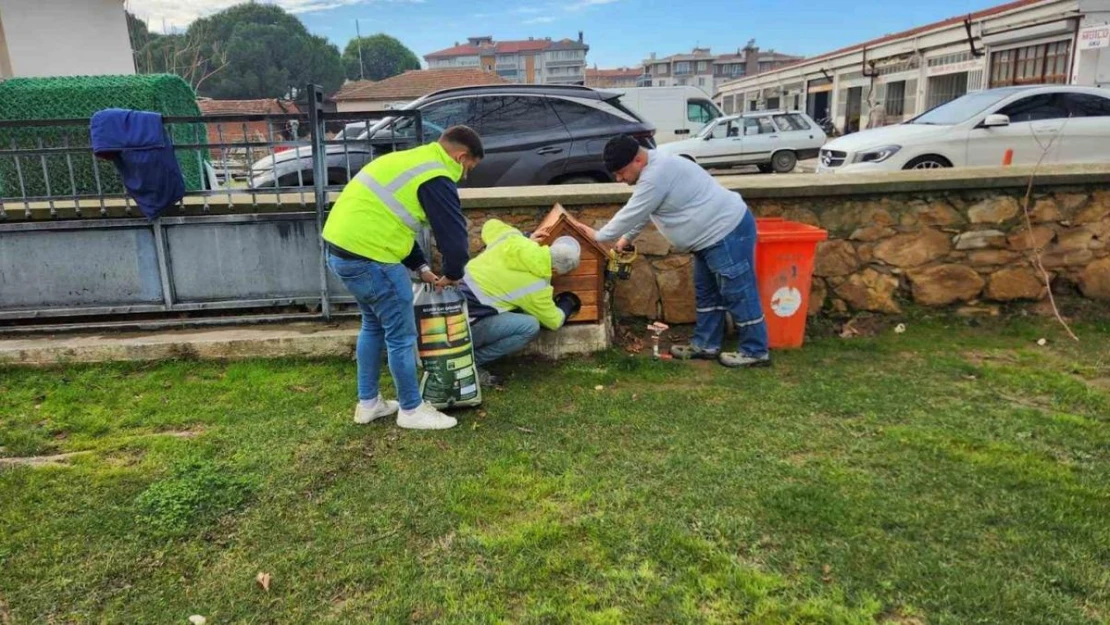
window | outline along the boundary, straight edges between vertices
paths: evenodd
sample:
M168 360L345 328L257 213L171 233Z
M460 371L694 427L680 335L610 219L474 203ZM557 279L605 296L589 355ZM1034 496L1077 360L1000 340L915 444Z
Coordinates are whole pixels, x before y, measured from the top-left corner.
M1069 71L1068 66L1071 42L1066 40L1047 44L1042 44L995 52L991 54L990 88L1016 85L1037 84L1067 84Z
M771 117L765 116L760 117L747 117L743 119L745 130L745 135L756 134L773 134L779 132L772 121Z
M687 61L683 61L681 62L676 62L674 65L674 70L675 74L687 74L691 73L691 63Z
M735 111L735 96L729 95L724 98L723 103L723 107L725 114L733 114Z
M905 90L906 85L905 81L896 81L887 84L886 96L884 104L885 112L888 117L901 117L904 113Z
M606 126L613 122L612 115L601 110L566 100L554 99L550 103L558 117L569 130L576 130Z
M428 142L437 140L445 129L454 125L463 124L468 121L470 110L471 99L456 99L442 102L438 102L421 109L422 121L424 128L424 140ZM397 134L401 135L411 122L402 122L397 129Z
M1110 117L1110 98L1103 97L1089 94L1073 93L1061 94L1072 118L1073 117Z
M800 114L790 114L788 115L780 115L774 116L775 123L781 131L787 132L790 131L802 131L807 130L811 127Z
M788 116L791 120L794 126L799 130L809 130L811 127L810 123L807 121L805 117L800 114L795 113Z
M706 81L704 77L699 77L698 80L698 84L700 87L704 87L706 85Z
M767 99L766 104L766 109L771 110L778 110L780 106L780 97L772 97Z
M711 104L704 100L688 100L688 120L692 122L701 123L707 123L713 120L716 116L716 112Z
M736 136L730 128L733 124L729 123L720 123L712 128L711 135L712 139L722 139L731 136Z
M773 120L778 129L783 132L789 132L795 130L792 123L788 117L784 115L774 116Z
M709 69L709 62L705 61L699 61L697 64L697 73L706 73Z
M1041 94L1023 98L1000 109L997 113L1009 116L1011 123L1016 123L1067 118L1069 113L1061 100L1056 94Z
M561 121L543 98L511 96L486 96L474 99L474 110L468 124L483 136L499 136L525 132L535 132L561 126Z

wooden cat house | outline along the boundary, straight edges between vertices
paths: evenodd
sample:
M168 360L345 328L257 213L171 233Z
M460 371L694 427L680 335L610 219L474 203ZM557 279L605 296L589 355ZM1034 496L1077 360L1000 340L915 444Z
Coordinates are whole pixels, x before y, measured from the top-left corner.
M549 245L562 236L570 236L577 240L581 247L581 258L578 268L570 274L555 276L551 282L556 294L569 291L578 296L582 303L581 310L568 321L572 323L598 323L608 318L608 304L605 294L605 273L608 256L608 250L595 240L593 229L575 220L561 205L556 204L531 235L532 239L543 245Z

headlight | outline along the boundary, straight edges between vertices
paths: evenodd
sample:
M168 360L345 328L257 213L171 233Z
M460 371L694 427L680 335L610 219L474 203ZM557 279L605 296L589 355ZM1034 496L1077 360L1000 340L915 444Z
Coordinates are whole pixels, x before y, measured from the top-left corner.
M878 163L886 160L898 152L902 146L895 145L891 145L856 154L852 163L867 162L871 162Z

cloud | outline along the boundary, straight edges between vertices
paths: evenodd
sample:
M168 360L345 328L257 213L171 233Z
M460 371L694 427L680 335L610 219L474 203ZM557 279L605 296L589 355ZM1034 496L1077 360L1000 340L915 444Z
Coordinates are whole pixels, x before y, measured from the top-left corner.
M128 0L128 9L147 22L152 30L162 31L164 26L167 31L184 29L194 20L220 11L241 3L244 0L192 0L188 2L180 0ZM385 2L394 3L421 3L425 0L267 0L266 4L274 4L293 14L301 14L332 10L346 6L365 5Z
M543 7L528 6L524 7L519 7L515 8L512 12L514 14L535 14L542 13L548 10L550 10Z
M555 17L547 16L538 17L529 19L522 22L525 24L541 24L554 22L556 19Z
M580 0L568 5L565 7L567 11L579 11L596 6L600 6L614 3L620 0Z

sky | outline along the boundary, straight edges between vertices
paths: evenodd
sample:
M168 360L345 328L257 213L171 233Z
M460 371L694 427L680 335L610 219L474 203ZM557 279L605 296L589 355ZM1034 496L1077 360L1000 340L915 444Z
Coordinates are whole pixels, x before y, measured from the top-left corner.
M537 38L576 38L581 30L590 49L586 61L601 68L639 65L651 52L664 56L708 46L715 53L734 52L752 38L761 49L811 56L877 37L1001 4L1006 0L854 0L845 3L828 0L702 0L694 5L673 1L666 4L657 0L489 0L467 3L456 0L264 0L297 14L311 32L328 38L342 49L355 34L357 19L363 36L383 32L399 39L419 56L465 41L470 36L491 35L497 40ZM130 9L148 22L153 31L183 29L194 19L237 4L242 0L129 0Z

